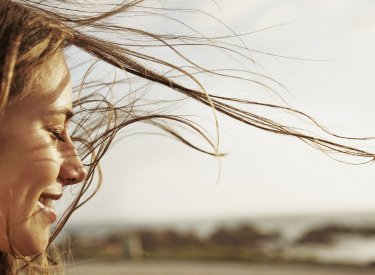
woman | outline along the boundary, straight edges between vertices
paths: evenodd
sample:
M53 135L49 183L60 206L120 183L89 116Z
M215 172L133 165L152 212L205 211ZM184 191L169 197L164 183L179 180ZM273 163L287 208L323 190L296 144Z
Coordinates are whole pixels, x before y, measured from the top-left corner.
M279 134L294 136L324 151L333 151L373 159L375 155L352 147L343 145L299 131L240 108L244 104L276 109L293 113L315 121L302 113L286 107L209 94L194 75L201 72L234 79L238 76L205 69L188 59L177 50L177 42L187 45L212 46L234 52L236 48L226 44L220 44L220 37L213 45L213 40L202 36L185 36L163 35L115 24L111 17L138 13L137 8L151 14L159 9L143 5L143 1L126 1L120 4L102 4L98 6L103 12L85 10L89 7L73 1L18 1L0 0L0 118L0 173L2 177L0 184L0 274L13 274L18 272L35 273L62 272L60 254L53 256L51 244L73 211L89 199L96 191L83 197L94 178L94 172L99 171L98 163L119 130L132 123L141 121L150 123L172 135L187 145L209 154L220 156L218 144L211 140L204 131L186 118L160 113L138 113L135 99L125 104L112 104L109 97L98 88L105 86L111 90L112 85L122 83L99 83L87 80L90 68L84 76L76 98L72 99L71 76L65 60L69 47L74 46L111 65L136 77L160 84L211 108L215 116L219 112L252 126ZM134 49L128 42L137 37L134 43L142 48L148 43L158 47L163 46L184 59L189 65L184 68ZM211 146L212 152L192 144L172 128L166 121L181 123L199 133ZM60 199L66 186L79 183L78 193L64 215L58 218L51 203ZM190 84L178 79L176 73L191 80ZM51 225L58 219L59 223L50 235ZM116 34L116 40L108 40L107 33ZM76 126L72 133L68 133L69 122ZM123 98L129 96L127 91L118 97ZM72 141L76 141L77 151Z

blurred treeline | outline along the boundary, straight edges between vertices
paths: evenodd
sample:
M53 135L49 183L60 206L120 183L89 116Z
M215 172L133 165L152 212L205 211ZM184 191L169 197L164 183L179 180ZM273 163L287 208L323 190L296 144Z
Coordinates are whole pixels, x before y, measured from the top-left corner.
M375 227L353 227L341 225L327 225L309 229L300 236L292 241L287 239L278 231L265 232L253 225L246 224L233 227L220 227L207 236L199 236L193 231L181 231L169 229L161 230L142 229L129 231L125 229L99 236L92 234L85 234L81 232L72 232L68 234L70 247L74 260L109 260L118 261L130 259L144 259L195 260L240 261L255 262L265 262L269 261L276 262L316 262L320 260L310 256L294 257L293 250L303 247L328 247L334 245L337 240L350 237L370 238L375 237Z

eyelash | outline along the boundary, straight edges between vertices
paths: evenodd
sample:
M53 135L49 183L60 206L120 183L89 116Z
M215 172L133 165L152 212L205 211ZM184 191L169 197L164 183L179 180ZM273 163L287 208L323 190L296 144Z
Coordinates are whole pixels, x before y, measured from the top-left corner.
M60 132L59 134L59 131L55 129L49 129L49 130L56 139L62 142L66 142L66 141L62 136Z

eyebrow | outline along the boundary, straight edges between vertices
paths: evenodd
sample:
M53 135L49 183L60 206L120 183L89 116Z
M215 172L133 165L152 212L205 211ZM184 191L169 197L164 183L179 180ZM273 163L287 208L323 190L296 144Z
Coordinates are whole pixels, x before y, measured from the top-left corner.
M66 107L62 108L60 108L53 110L47 111L47 113L45 114L54 116L59 115L64 115L65 117L65 121L69 121L73 116L74 115L71 109L72 108Z

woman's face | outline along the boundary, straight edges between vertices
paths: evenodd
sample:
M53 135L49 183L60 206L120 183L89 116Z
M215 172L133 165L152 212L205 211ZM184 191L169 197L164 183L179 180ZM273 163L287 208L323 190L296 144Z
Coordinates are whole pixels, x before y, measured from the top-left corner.
M60 198L64 186L82 181L86 176L86 172L75 150L67 131L67 126L71 113L72 105L70 76L63 56L60 52L52 58L37 70L37 74L30 84L30 94L8 107L0 125L0 251L11 252L11 246L23 256L34 255L42 252L47 246L50 233L50 227L57 217L50 202Z

